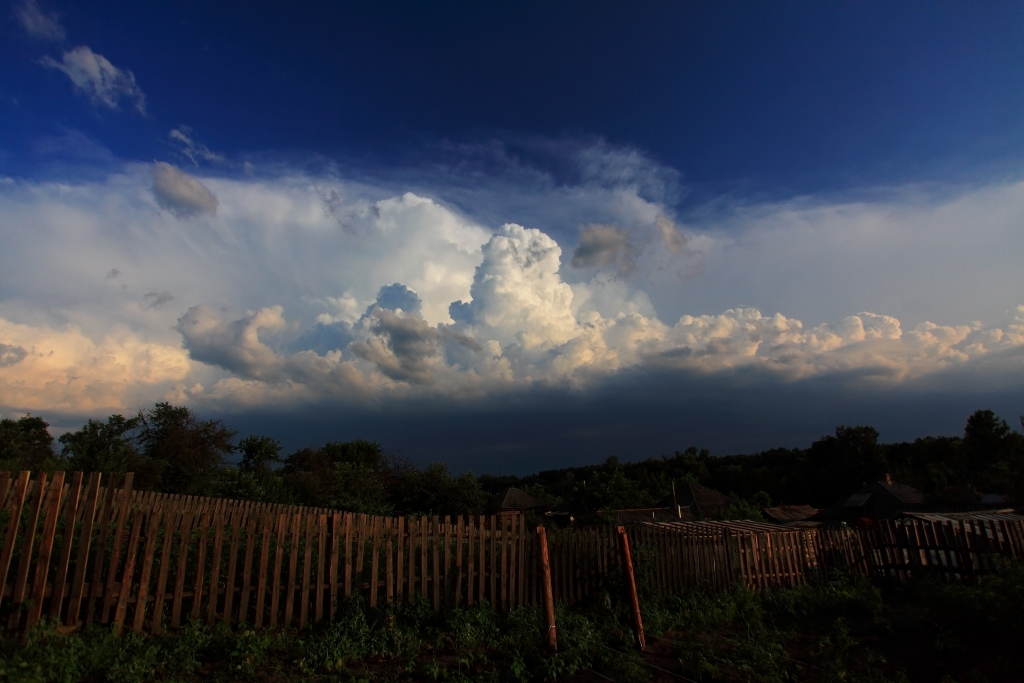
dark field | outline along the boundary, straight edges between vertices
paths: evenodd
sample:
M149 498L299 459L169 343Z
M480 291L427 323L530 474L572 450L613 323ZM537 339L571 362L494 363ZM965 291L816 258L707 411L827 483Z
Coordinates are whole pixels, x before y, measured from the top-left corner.
M1012 566L973 585L921 581L878 588L861 578L759 594L743 591L715 594L697 592L676 596L647 596L643 604L649 651L642 655L636 650L625 606L613 595L572 611L559 610L559 654L546 654L539 609L520 609L504 614L474 608L435 615L425 602L403 607L393 613L372 615L373 629L358 600L348 604L343 619L328 627L303 631L226 631L194 625L164 636L116 636L105 630L62 635L42 627L23 640L5 639L0 650L0 681L120 682L179 681L675 681L904 681L973 683L1024 680L1024 568Z

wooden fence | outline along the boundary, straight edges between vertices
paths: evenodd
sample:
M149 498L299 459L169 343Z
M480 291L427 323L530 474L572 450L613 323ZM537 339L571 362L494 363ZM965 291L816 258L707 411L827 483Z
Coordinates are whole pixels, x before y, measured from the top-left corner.
M341 603L359 592L370 606L425 599L437 610L487 603L493 610L541 604L537 535L519 514L464 517L378 517L325 509L133 491L131 473L119 485L99 473L0 474L0 627L16 632L38 623L43 616L67 630L97 623L157 633L191 619L264 628L335 620ZM643 590L662 593L701 588L718 591L737 584L756 590L804 585L816 577L857 570L875 578L905 579L929 573L967 581L1013 558L1024 559L1024 530L1020 521L986 520L884 522L868 530L785 529L752 522L645 523L629 527L638 582ZM622 572L615 532L610 526L548 531L554 599L570 604L600 598L619 589Z
M130 474L121 488L103 484L100 474L73 473L67 483L63 472L31 478L23 471L14 480L0 472L0 526L4 533L0 554L0 617L9 632L33 626L44 615L68 629L97 623L158 633L189 618L228 624L246 623L254 627L297 626L335 618L341 601L360 591L370 606L425 597L436 610L487 602L495 610L536 603L540 598L532 529L527 530L521 514L451 519L447 517L382 517L294 506L280 506L132 491Z

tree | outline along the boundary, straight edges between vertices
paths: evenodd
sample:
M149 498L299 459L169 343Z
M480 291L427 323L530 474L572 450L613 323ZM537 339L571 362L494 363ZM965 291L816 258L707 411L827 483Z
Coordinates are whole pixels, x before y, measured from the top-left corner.
M150 488L158 483L160 471L159 464L143 457L138 451L137 444L141 422L140 417L126 418L118 413L108 417L106 422L89 419L80 431L64 433L59 439L62 457L66 459L70 469L86 472L99 472L116 474L122 477L128 470L136 473L135 485L140 488Z
M0 420L0 460L7 469L34 470L53 468L59 466L53 448L53 439L48 430L49 424L40 417L27 415L17 420L7 419Z
M873 427L867 426L850 427L841 425L836 428L834 436L825 436L812 443L808 456L808 496L813 505L827 505L871 482L881 479L889 471L884 450L878 443L879 434Z
M287 457L281 472L286 484L302 504L332 507L370 514L390 514L392 509L388 501L388 492L398 462L385 454L379 443L358 439L346 442L329 442L320 447L301 449Z
M168 403L157 403L153 409L139 413L141 429L138 439L143 455L161 463L160 487L164 492L175 493L200 494L209 493L216 484L216 478L228 455L234 451L233 439L237 433L218 420L200 420L190 408L173 406Z
M390 496L395 507L406 513L415 513L449 515L467 515L483 513L487 500L487 494L481 487L477 478L470 472L466 472L454 478L445 463L431 463L422 471L411 469L402 472L396 479Z

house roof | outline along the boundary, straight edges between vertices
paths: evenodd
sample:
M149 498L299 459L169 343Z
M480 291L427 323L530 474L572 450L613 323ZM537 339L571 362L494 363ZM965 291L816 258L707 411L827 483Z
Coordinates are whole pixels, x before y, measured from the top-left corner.
M926 505L925 495L914 488L894 482L876 481L866 486L818 513L817 519L850 519L860 517L878 518L895 516L907 509L920 509Z
M877 481L871 486L883 488L898 499L902 503L906 505L924 505L926 501L923 493L911 487L894 482Z
M820 509L807 505L781 505L763 509L764 515L770 520L779 524L785 524L803 521L812 517L818 513Z
M713 489L694 483L687 483L677 489L676 499L679 506L696 508L696 512L703 516L710 516L722 511L731 505L736 504L734 500Z
M549 508L550 505L517 488L511 487L506 489L497 496L499 507L504 510L509 509L526 509Z

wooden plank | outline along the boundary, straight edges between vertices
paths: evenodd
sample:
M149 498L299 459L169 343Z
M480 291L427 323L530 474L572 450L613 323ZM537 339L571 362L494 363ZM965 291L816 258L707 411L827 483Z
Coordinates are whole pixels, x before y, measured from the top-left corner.
M125 553L123 568L120 575L120 580L117 592L117 600L115 606L113 632L117 635L121 634L123 627L134 577L134 573L142 525L147 515L140 510L133 515L131 530Z
M369 518L365 515L357 514L356 537L356 564L354 570L355 576L359 583L359 587L362 588L362 584L366 581L365 564L365 550L366 542L369 531Z
M467 516L466 521L467 551L467 560L466 601L467 607L471 607L474 603L475 551L475 537L476 525L472 516Z
M455 583L453 603L455 607L459 607L461 603L463 578L463 554L462 543L464 531L463 526L463 518L460 514L456 519L454 544L455 560Z
M162 509L158 508L155 512L151 512L146 537L146 541L143 552L143 561L134 613L133 628L134 633L141 633L143 629L148 599L152 567L155 559L159 525L164 515ZM131 576L129 576L128 591L131 586ZM122 582L122 591L126 590L124 582Z
M351 549L351 543L353 531L353 523L354 521L352 513L346 513L345 518L344 553L345 568L344 573L344 594L347 599L351 597L352 589L352 572Z
M497 540L498 536L497 531L497 515L491 515L490 519L490 601L491 610L497 610Z
M42 614L43 601L53 553L58 517L64 497L64 472L59 471L54 474L53 479L49 488L47 504L43 516L43 526L35 568L35 576L29 596L30 602L25 627L30 628L38 622Z
M334 511L331 516L330 535L330 567L329 572L330 590L328 620L333 623L337 614L339 595L339 551L341 547L340 536L344 532L342 528L342 514Z
M395 565L396 569L395 588L396 592L395 599L397 603L404 602L404 597L405 577L404 573L405 557L405 533L406 529L405 525L406 519L403 515L396 519L396 558Z
M94 524L100 493L101 474L96 472L89 475L88 491L85 504L80 506L81 516L81 527L78 534L78 545L75 563L75 570L71 585L71 589L65 625L78 626L81 606L85 585L86 574ZM1 587L4 581L0 581Z
M326 561L328 552L326 539L327 525L327 515L322 512L318 514L317 523L317 575L314 618L316 622L322 621L324 616L324 601L327 578L326 573Z
M217 620L220 588L221 566L224 536L225 515L223 506L219 506L213 517L213 528L214 534L213 549L208 591L209 597L207 612L207 625L213 625Z
M11 498L8 504L11 512L2 550L0 550L0 605L6 591L6 580L10 567L23 509L28 491L30 479L30 471L21 471L12 487Z
M151 624L151 634L158 635L163 631L163 613L167 596L166 591L170 568L171 552L174 542L174 534L181 521L181 515L172 508L167 510L164 520L164 533L162 545L162 550L157 579L154 595L155 599Z
M240 595L239 615L238 620L239 624L250 624L249 615L250 594L252 590L252 569L259 523L256 514L252 514L248 517L245 538L245 552L242 573L242 585Z
M384 535L382 542L384 543L385 555L385 598L388 605L394 604L394 582L393 551L392 547L393 537L393 526L394 520L389 517L384 519L383 529Z
M298 562L302 518L301 513L291 513L291 520L289 558L289 566L286 587L284 608L285 612L283 624L285 628L290 627L293 618L296 593L298 586L297 577L298 569L297 560Z
M231 625L237 568L237 557L239 548L241 531L242 511L236 509L231 516L231 542L229 547L228 562L222 616L222 621L225 626Z
M107 623L110 619L110 612L114 605L115 583L118 575L117 571L119 567L123 533L130 509L134 473L129 472L125 476L119 499L120 501L115 529L113 537L113 544L107 576L106 586L103 592L102 607L100 618L102 623Z
M451 589L451 532L450 516L444 515L442 523L442 534L439 540L442 542L441 551L443 559L442 566L442 575L439 582L442 588L442 601L445 611L451 608L451 599L450 595Z
M433 608L435 613L439 612L441 608L441 596L440 591L441 587L440 574L440 541L441 539L440 518L435 515L431 524L431 530L433 539L432 548L432 561L433 601Z
M478 593L478 604L482 606L485 601L486 548L486 540L487 536L485 516L480 514L477 519L478 524L477 528L478 534L478 560L477 565L478 581L477 585Z
M13 632L18 626L20 621L21 613L18 608L26 599L29 570L33 552L39 516L50 489L46 486L48 474L44 472L39 474L36 483L36 489L33 497L35 501L30 507L23 534L23 542L19 559L17 572L12 593L12 601L14 609L9 617L8 630Z
M60 615L62 609L73 541L75 536L75 528L82 486L83 472L74 472L71 483L67 488L67 493L64 497L66 501L64 512L65 522L63 530L61 548L55 568L55 575L50 602L50 615L51 621L59 623Z
M172 596L171 618L170 623L173 628L177 628L180 624L182 603L184 595L187 561L191 544L191 536L193 528L193 523L197 521L196 513L188 509L183 515L180 524L179 551L175 575L175 583Z
M379 565L381 541L381 537L383 533L383 519L379 517L373 516L370 522L370 532L372 535L372 542L371 565L369 579L369 598L368 603L371 608L377 606L378 588Z
M428 533L427 535L428 521L425 515L420 517L419 524L419 533L420 569L421 596L423 600L429 600L428 585L428 563L427 559L428 545Z
M261 630L263 626L266 590L268 579L270 538L273 531L274 523L274 517L271 512L264 515L261 534L261 544L255 604L254 629Z
M310 595L311 587L310 579L312 568L312 558L313 540L315 519L312 514L305 514L305 531L303 555L303 567L301 580L300 603L299 628L303 629L308 625Z
M516 593L519 606L525 606L526 602L524 593L525 587L525 560L526 538L526 519L524 515L519 515L519 531L517 539L517 550L516 554L518 565L517 563L516 576L517 576Z
M509 524L508 544L507 542L509 560L507 564L508 581L507 579L507 593L508 601L504 609L508 610L516 605L517 570L518 554L517 556L518 544L518 522L521 515L510 515ZM582 573L581 575L581 591L582 589ZM581 573L583 568L581 563Z
M410 604L414 602L415 598L416 574L415 570L416 564L417 550L416 539L417 541L418 524L412 517L405 518L408 537L407 570L407 592L406 599Z
M216 513L212 511L212 507L206 507L198 524L199 535L196 559L196 569L194 581L191 611L192 620L198 620L201 614L202 598L204 594L204 585L206 569L206 559L208 547L208 537L210 526L216 518Z
M282 574L284 553L284 544L286 527L289 522L288 516L284 513L279 513L277 521L277 527L275 553L275 559L272 589L271 594L271 605L269 619L269 628L276 628L282 589L287 590Z

